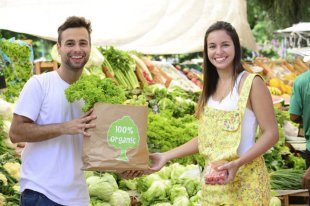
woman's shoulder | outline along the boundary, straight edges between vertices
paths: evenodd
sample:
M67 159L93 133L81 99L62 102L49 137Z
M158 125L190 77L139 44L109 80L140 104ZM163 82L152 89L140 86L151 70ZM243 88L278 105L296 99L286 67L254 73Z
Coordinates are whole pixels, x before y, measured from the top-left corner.
M243 83L248 77L253 76L254 76L253 79L253 84L258 84L255 82L264 82L263 78L258 74L246 72L246 70L242 76L240 84L241 83Z
M260 75L247 72L246 70L245 73L244 71L240 80L239 87L239 93L241 92L241 88L242 88L244 84L246 79L251 76L255 76L253 78L252 84L252 88L261 87L265 85L265 83L263 79Z

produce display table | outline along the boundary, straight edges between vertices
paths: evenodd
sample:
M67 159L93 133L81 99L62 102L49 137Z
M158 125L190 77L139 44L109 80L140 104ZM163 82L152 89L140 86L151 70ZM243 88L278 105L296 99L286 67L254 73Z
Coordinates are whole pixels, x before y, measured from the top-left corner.
M282 205L283 206L308 206L308 204L306 204L306 200L305 201L305 203L299 204L290 204L289 199L290 201L290 197L305 197L303 198L309 197L309 193L307 189L301 189L299 190L278 190L276 191L278 195L276 196L279 197L281 199Z

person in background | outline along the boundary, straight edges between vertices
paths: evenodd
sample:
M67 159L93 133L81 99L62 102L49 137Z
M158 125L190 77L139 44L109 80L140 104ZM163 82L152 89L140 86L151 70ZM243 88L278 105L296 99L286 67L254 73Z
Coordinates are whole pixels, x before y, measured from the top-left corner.
M206 174L202 180L202 205L269 205L270 197L270 186L268 173L262 155L278 141L278 129L271 96L262 78L258 75L246 73L241 63L241 49L238 34L230 23L219 21L209 27L206 33L204 43L204 82L202 94L198 103L197 116L200 120L198 136L183 145L163 153L154 153L149 156L152 161L150 168L151 172L159 171L169 160L200 152L205 159L205 173L211 171L211 174ZM255 141L258 124L261 132L259 138Z
M306 139L306 150L305 154L306 158L306 165L308 169L305 173L303 180L303 184L304 188L309 189L310 189L310 141L310 106L310 71L307 71L301 74L295 79L291 96L290 101L289 111L290 115L290 119L294 122L298 123L303 124L304 134L304 135ZM309 204L310 206L310 201Z
M95 124L90 124L90 121L96 119L91 110L82 115L81 109L83 102L68 103L65 96L64 90L79 79L82 73L83 69L89 58L91 49L91 23L83 17L71 16L58 29L58 37L57 46L61 59L61 64L58 70L39 75L35 75L30 78L25 85L21 93L15 109L9 135L12 143L27 142L21 156L22 161L20 179L21 200L20 206L48 206L61 205L88 206L90 201L85 178L82 169L82 158L83 136L90 137L86 130L95 127Z

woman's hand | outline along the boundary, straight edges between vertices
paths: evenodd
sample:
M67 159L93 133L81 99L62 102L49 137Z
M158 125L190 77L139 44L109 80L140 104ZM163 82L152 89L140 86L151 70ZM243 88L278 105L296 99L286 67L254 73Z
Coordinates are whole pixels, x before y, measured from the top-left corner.
M225 171L225 169L228 173L228 176L227 177L222 183L222 184L226 184L233 180L240 166L238 160L234 160L234 161L229 162L222 165L217 168L219 172L220 171Z
M152 153L154 154L150 154L150 157L149 155L151 162L151 163L150 167L148 171L144 171L148 174L152 174L151 173L159 171L166 163L167 161L165 157L164 153Z
M214 185L217 184L224 184L228 176L228 171L226 170L218 170L218 167L227 163L227 161L225 160L221 160L219 161L213 162L208 165L205 170L205 177L204 175L205 183L208 184Z
M145 170L128 170L120 173L121 177L127 179L132 179L143 175L147 175L158 171L165 165L167 161L163 153L154 153L149 155L151 162L149 169Z

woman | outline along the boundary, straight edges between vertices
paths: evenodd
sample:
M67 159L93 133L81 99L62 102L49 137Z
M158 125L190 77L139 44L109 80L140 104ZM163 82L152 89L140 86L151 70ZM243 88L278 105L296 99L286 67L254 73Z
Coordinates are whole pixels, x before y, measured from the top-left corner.
M200 120L199 135L183 145L169 151L162 153L155 153L150 156L152 162L151 171L159 171L169 160L200 152L204 157L206 166L213 162L222 161L226 163L214 168L217 172L218 177L223 178L207 179L203 178L202 192L203 196L202 205L264 205L268 206L270 197L270 187L267 170L262 155L276 143L278 139L278 130L272 102L271 96L264 82L261 77L256 75L247 73L242 66L241 61L241 48L238 35L234 28L227 22L218 21L207 30L205 37L204 50L204 80L203 90L198 104L197 115ZM261 132L259 137L255 143L257 124ZM227 173L227 177L223 176Z

